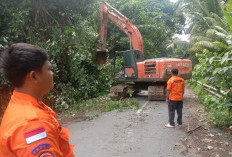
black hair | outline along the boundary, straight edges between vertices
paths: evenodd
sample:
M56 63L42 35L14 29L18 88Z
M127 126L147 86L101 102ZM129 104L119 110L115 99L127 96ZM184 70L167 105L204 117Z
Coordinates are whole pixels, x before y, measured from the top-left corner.
M31 71L36 71L41 72L43 66L48 59L48 56L46 50L37 46L29 44L23 43L17 43L12 45L8 48L3 51L1 56L0 57L0 69L6 79L15 87L20 87L23 85L26 75Z
M172 75L173 74L174 75L178 75L178 69L174 68L171 70Z

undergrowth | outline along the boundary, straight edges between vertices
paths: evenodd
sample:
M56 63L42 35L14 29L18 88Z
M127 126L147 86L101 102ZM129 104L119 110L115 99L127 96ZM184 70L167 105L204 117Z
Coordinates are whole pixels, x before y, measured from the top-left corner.
M196 85L196 83L192 82L189 81L188 83L193 91L198 95L198 99L208 112L208 116L211 124L212 124L218 127L231 127L232 125L232 117L231 112L230 112L228 107L223 104L223 98L220 98L214 95L213 95L207 91L202 87Z
M105 96L101 96L99 97L83 101L73 105L74 106L66 111L65 110L65 114L68 114L69 116L80 113L84 113L85 114L83 118L85 120L91 120L96 118L100 115L97 114L103 112L108 112L114 110L121 112L128 109L135 109L133 110L139 109L140 106L138 102L133 98L129 98L117 100L111 100L109 97ZM91 114L91 112L93 113L97 113L95 114Z

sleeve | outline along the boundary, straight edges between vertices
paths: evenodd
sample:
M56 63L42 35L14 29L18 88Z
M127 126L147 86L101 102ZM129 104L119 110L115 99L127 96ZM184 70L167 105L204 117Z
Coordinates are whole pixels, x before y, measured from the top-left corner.
M70 137L70 133L69 132L67 128L66 130L66 128L62 126L60 132L60 139L59 137L60 141L60 145L61 143L62 145L60 148L64 155L63 157L74 157L73 151L74 147L74 145L70 145L69 141Z
M27 122L26 124L19 127L15 130L11 137L10 143L11 147L11 150L15 153L17 157L63 157L63 153L60 149L59 142L59 132L58 128L54 127L55 126L48 123L50 122L42 122L37 120L35 121Z
M172 87L172 82L169 80L167 83L167 91L170 91Z

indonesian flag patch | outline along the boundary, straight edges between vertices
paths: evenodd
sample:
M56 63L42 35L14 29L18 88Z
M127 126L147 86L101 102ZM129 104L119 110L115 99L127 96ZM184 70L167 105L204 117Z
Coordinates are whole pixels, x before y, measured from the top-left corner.
M30 144L36 141L43 139L47 137L47 134L44 128L45 127L41 127L36 129L25 133L24 136L27 144Z

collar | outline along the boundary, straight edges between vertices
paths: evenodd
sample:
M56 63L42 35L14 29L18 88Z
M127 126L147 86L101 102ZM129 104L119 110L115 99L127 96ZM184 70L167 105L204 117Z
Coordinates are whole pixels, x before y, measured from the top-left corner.
M38 106L39 105L40 107L40 104L44 104L42 102L37 100L37 99L32 96L31 95L19 92L18 92L14 90L13 93L12 97L14 98L23 100L32 102L32 104Z

